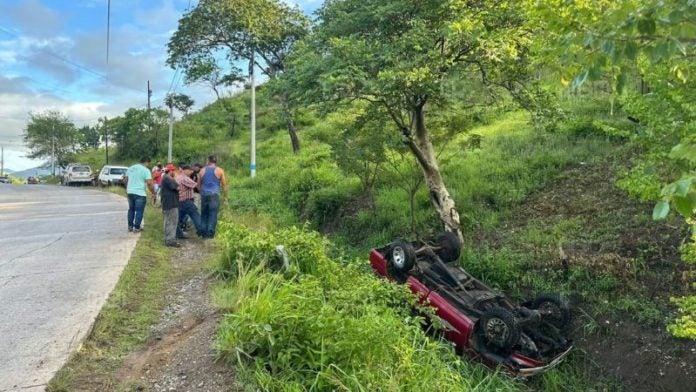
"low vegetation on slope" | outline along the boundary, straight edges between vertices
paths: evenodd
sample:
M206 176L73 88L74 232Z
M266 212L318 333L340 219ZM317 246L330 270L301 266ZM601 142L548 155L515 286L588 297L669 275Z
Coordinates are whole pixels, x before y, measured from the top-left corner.
M349 262L331 259L332 246L319 233L294 228L265 233L251 231L241 226L226 223L221 226L220 240L225 246L219 267L220 274L231 279L228 284L218 290L217 296L222 307L229 312L220 326L218 348L223 357L240 365L259 387L265 390L284 391L316 390L385 391L464 391L515 390L519 387L514 381L457 357L451 347L443 342L429 338L422 328L423 319L412 314L414 298L403 288L376 278L366 271L363 261ZM277 244L283 244L289 256L290 268L281 273L282 262L275 248Z

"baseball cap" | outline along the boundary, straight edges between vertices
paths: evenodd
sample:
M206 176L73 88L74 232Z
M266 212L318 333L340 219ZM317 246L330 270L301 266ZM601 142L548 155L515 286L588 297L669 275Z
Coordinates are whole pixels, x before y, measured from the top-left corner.
M166 166L166 170L169 172L175 171L176 169L174 165L173 164L169 164Z

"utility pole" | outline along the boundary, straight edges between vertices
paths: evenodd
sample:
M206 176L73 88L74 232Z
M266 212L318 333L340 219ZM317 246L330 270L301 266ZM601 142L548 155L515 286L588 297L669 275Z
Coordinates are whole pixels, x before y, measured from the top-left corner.
M52 175L55 176L55 124L52 124L52 157L51 161L52 167Z
M108 140L108 119L105 115L104 120L104 128L105 148L105 159L106 163L104 164L108 165L109 163L109 159Z
M250 166L251 172L251 178L254 178L256 175L256 124L255 91L255 74L254 70L255 66L254 62L255 54L254 56L255 51L252 47L251 55L250 68L251 96L251 162Z
M150 88L150 83L148 79L147 84L147 119L148 135L150 134L151 130L151 101L152 91ZM157 155L159 152L159 146L158 133L156 129L155 134L155 151Z
M0 176L4 176L4 146L0 146Z
M172 163L172 150L173 128L173 105L174 104L170 105L169 126L168 142L168 146L167 163Z

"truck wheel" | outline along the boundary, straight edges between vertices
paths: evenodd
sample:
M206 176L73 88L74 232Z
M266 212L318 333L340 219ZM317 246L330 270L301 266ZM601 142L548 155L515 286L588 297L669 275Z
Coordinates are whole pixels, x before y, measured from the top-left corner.
M568 302L562 298L560 294L556 293L545 293L537 296L531 303L531 308L542 312L542 318L559 329L564 329L569 325L571 317L571 312Z
M405 274L413 268L416 258L415 250L409 242L399 239L392 242L388 255L388 262L392 270L400 274Z
M519 342L520 336L520 331L514 316L510 311L500 307L495 307L484 311L479 320L478 326L483 337L486 343L494 349L505 350L511 349Z
M456 233L452 232L441 232L436 238L435 243L439 248L436 253L444 263L454 262L458 260L461 253L461 244L459 238Z

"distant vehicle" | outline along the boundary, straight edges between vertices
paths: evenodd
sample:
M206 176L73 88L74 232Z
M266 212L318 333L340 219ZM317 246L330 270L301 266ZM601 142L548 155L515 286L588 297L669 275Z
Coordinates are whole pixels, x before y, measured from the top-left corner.
M9 183L11 182L8 176L0 176L0 183L10 184Z
M36 177L32 176L31 176L27 178L27 184L38 184L39 182L39 181Z
M79 164L69 164L65 170L61 179L61 184L69 186L76 183L83 184L91 184L93 181L93 177L91 168L87 165Z
M123 185L123 178L125 175L128 168L123 166L110 166L108 165L103 167L98 176L97 181L97 185L105 186L116 185Z

